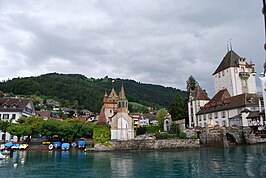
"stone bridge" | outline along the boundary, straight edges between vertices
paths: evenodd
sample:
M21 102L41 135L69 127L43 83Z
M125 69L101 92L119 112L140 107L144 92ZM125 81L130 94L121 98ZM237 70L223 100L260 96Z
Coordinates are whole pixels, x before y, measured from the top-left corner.
M255 136L252 132L252 129L249 127L206 127L205 129L201 130L200 139L201 144L205 146L218 146L227 147L231 144L253 144L257 143Z

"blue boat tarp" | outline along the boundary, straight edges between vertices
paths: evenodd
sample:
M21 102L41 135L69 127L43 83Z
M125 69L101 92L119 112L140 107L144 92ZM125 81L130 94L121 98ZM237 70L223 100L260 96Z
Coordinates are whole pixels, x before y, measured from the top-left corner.
M84 147L86 143L84 140L79 140L78 143L79 148L80 147Z
M61 146L61 142L54 142L53 145L55 148L60 147Z
M12 142L8 142L4 144L6 147L10 147L14 145Z
M63 149L69 149L70 145L70 143L63 143L61 147Z

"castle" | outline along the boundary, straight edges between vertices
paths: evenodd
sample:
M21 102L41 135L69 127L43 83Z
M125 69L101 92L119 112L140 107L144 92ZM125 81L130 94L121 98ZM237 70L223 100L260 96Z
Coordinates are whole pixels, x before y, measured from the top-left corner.
M201 127L210 126L244 126L259 127L265 125L262 109L262 97L257 94L256 83L256 77L255 64L252 62L248 63L245 58L242 58L231 49L224 57L213 74L215 92L215 96L210 99L207 96L198 85L194 93L190 93L190 98L188 103L189 111L189 127L193 127L197 126Z

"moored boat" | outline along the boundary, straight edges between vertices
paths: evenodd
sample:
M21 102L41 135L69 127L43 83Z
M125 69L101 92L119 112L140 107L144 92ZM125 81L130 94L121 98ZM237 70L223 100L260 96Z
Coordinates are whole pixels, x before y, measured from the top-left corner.
M54 148L60 148L61 146L61 142L54 142L53 145Z
M86 144L85 140L79 140L78 143L78 148L85 148Z
M69 150L70 146L70 143L62 143L61 148L63 150Z

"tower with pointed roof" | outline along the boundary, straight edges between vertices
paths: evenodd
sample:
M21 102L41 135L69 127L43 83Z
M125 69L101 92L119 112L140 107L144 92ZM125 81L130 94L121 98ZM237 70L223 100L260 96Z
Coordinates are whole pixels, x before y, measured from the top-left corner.
M122 84L117 103L117 111L115 115L111 118L111 140L129 140L134 139L134 125L132 117L129 116L128 111L128 101L126 97L123 85Z
M188 122L188 127L190 128L196 126L198 126L198 120L196 118L196 113L201 109L199 108L203 106L210 101L208 100L210 100L206 92L197 84L195 90L190 92L189 96L188 107L188 117L189 115Z
M213 74L214 82L215 94L219 92L220 90L227 89L230 95L234 96L245 93L257 93L256 84L255 76L256 78L255 64L251 62L250 63L246 62L246 59L241 57L237 54L231 49L225 56Z

